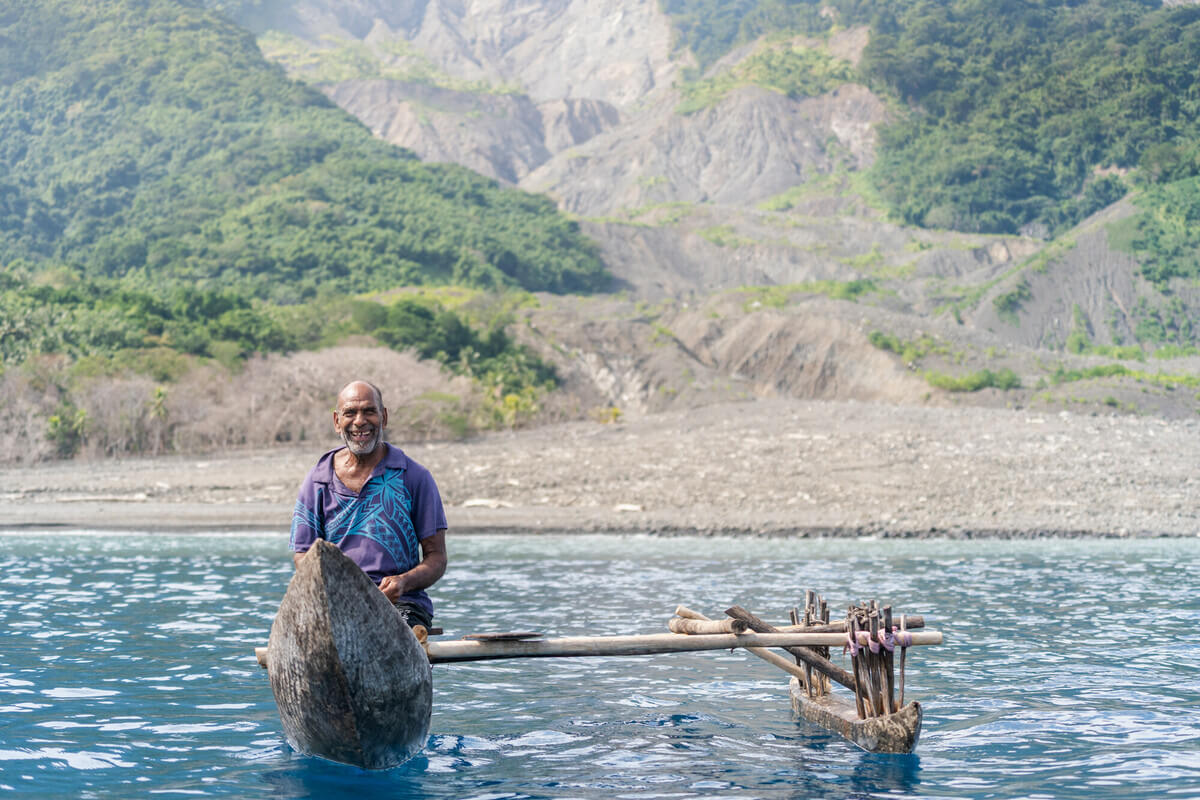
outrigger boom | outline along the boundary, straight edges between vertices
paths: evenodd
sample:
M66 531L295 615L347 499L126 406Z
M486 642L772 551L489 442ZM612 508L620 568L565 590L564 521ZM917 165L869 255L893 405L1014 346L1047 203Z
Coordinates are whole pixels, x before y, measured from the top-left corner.
M520 635L514 638L480 639L466 639L438 642L426 640L423 645L430 664L442 664L501 659L624 656L637 656L718 650L830 646L842 646L848 642L845 633L784 631L779 633L705 634L690 635L673 633L663 634L567 637L544 639L535 634ZM943 644L941 632L931 630L911 633L913 646ZM260 647L255 649L260 666L267 667L268 649Z
M846 644L846 634L784 632L765 634L758 633L693 635L669 633L665 634L570 637L546 639L427 641L424 645L431 664L501 659L606 656L640 656L672 653L743 648L768 648L838 646ZM912 645L933 645L942 643L942 633L935 631L913 633Z

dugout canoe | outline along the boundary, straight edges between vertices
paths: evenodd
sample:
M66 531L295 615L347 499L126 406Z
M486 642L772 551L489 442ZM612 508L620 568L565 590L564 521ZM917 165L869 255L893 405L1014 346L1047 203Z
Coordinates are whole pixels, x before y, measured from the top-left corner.
M790 694L794 711L805 719L840 735L866 751L877 753L911 753L916 746L920 735L923 713L920 704L914 700L895 713L859 720L854 701L829 693L809 697L797 678L790 679Z
M423 749L428 738L432 705L432 682L430 662L413 632L383 594L352 560L331 544L319 539L299 564L282 601L270 633L268 673L286 739L298 752L369 769L387 769L405 762Z

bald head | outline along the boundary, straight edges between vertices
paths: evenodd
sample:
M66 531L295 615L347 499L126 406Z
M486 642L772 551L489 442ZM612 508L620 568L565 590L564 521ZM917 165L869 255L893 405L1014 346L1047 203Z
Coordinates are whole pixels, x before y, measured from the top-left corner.
M349 383L339 392L337 400L337 410L341 410L344 396L360 394L364 390L370 392L376 405L381 409L383 408L382 394L380 389L375 385L369 382L360 380L356 380Z

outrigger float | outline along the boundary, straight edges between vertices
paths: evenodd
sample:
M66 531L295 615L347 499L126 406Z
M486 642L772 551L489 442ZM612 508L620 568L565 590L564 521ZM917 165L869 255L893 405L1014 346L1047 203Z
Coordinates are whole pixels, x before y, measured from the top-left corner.
M366 575L334 546L320 539L300 562L273 623L267 648L256 648L257 661L267 670L287 741L299 752L369 769L396 767L421 751L428 738L433 696L431 664L500 659L601 656L632 656L743 648L789 673L791 702L797 714L872 752L909 753L917 745L923 716L919 702L904 703L904 678L907 647L943 643L942 633L924 629L924 617L896 614L874 602L850 608L845 620L830 621L826 602L809 591L803 616L794 608L790 625L774 627L738 606L726 610L727 619L714 620L680 605L668 625L670 634L545 638L533 632L470 635L455 641L431 641L423 628L411 629ZM848 671L830 661L830 647L848 650L852 669ZM853 692L852 700L829 691L834 682ZM895 681L895 649L900 651L899 681ZM772 648L782 649L795 660L776 653Z

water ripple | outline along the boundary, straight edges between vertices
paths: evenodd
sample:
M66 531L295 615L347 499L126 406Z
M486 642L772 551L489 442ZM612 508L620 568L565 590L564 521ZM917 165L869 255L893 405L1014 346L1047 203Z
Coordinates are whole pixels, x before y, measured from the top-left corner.
M977 542L689 540L640 537L460 537L453 540L451 571L437 588L438 620L451 636L484 630L538 629L548 635L658 633L679 602L717 616L735 602L778 620L812 587L838 604L875 596L927 617L947 634L948 645L910 653L907 695L921 698L927 715L918 756L866 755L824 730L791 718L784 679L768 665L737 652L436 666L433 733L425 753L397 770L375 774L296 755L283 743L270 688L251 651L265 639L291 570L283 536L22 535L4 535L0 569L0 790L18 797L181 795L202 796L483 798L600 797L1045 797L1101 800L1140 796L1200 797L1200 612L1200 543L1193 541L1087 542Z

